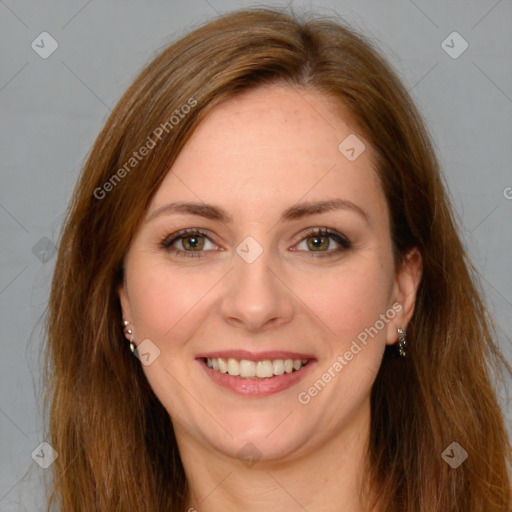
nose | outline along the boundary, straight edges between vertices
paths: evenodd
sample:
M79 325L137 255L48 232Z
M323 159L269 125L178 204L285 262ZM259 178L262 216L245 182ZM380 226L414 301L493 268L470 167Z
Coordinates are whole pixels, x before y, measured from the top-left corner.
M221 306L221 313L226 322L235 327L254 333L284 325L290 321L293 316L293 293L286 285L286 281L276 268L271 268L267 252L263 251L259 257L250 264L240 257L235 256L233 270L226 275L225 290Z

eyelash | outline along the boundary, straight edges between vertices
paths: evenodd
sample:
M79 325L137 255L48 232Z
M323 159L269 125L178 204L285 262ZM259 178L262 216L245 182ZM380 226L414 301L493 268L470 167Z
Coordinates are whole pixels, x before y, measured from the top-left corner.
M311 257L330 257L352 248L352 243L342 234L334 230L327 228L311 228L305 232L299 243L308 238L315 236L326 236L337 242L341 246L333 250L327 251L307 251ZM202 257L201 253L210 251L185 251L172 247L173 242L186 237L183 235L200 235L209 239L208 235L204 230L193 228L188 228L168 236L161 240L160 245L161 248L180 257Z

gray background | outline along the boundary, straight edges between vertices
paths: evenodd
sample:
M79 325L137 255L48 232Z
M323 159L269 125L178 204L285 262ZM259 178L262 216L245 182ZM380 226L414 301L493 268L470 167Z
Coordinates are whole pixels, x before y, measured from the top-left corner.
M93 142L113 106L141 68L163 46L221 12L258 4L225 0L157 1L0 1L1 66L0 87L1 123L0 254L1 373L0 390L0 510L44 510L40 479L45 472L30 457L41 441L40 318L46 304L55 257L49 239L57 245L59 230L77 175ZM511 342L504 336L512 331L512 281L511 262L512 170L512 1L360 1L326 0L313 2L293 1L296 11L310 10L343 17L376 42L400 74L426 119L439 154L451 196L459 214L464 242L482 277L482 286L501 333L499 342L511 362L512 358ZM47 59L41 58L30 45L45 30L58 42L58 49ZM454 60L440 44L455 30L470 44L467 50ZM512 417L511 404L502 389L503 405L510 421ZM284 6L288 3L273 1L265 5ZM454 41L454 50L460 49L460 42Z

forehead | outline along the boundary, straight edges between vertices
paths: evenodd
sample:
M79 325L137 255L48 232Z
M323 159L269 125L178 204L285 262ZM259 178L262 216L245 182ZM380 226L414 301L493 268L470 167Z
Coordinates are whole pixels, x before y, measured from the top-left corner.
M268 210L304 200L321 200L339 197L356 202L383 204L384 198L374 169L371 149L360 133L356 133L352 122L331 99L315 91L301 90L291 86L273 85L258 88L229 99L213 109L200 124L182 150L154 196L150 210L172 200L193 200L222 205L234 213L261 214ZM349 140L358 153L364 149L356 159L347 159L345 140Z

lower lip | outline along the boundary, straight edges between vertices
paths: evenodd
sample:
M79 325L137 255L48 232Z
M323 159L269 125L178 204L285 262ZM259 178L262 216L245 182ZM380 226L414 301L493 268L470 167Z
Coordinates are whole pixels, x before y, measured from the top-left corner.
M315 361L311 360L299 370L268 378L243 378L216 371L208 367L204 359L198 359L199 364L201 365L208 376L217 384L239 395L250 397L262 397L271 395L286 390L304 378L315 364Z

